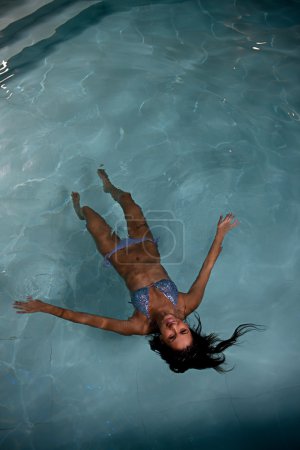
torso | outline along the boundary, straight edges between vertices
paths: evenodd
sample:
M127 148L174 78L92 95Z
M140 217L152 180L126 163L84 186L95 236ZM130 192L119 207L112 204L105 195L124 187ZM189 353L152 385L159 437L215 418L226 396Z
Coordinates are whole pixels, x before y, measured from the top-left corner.
M142 244L137 244L121 250L114 254L110 259L111 263L123 279L129 291L135 291L162 279L170 279L169 275L160 262L160 255L157 246L148 240ZM174 308L164 294L154 287L150 285L149 290L149 310L151 314L163 308L169 310ZM143 330L143 334L150 334L153 330L153 326L147 317L138 311L135 311L131 319L139 322ZM184 311L184 301L182 293L179 292L177 305L176 309L180 311Z
M153 322L151 317L159 311L163 311L169 313L175 314L182 319L186 317L184 313L185 309L183 293L178 292L178 299L176 307L169 301L161 291L153 286L149 286L149 304L150 320L141 312L135 309L132 317L128 320L132 320L139 323L141 332L141 334L148 335L152 333L158 329Z
M134 291L140 288L150 284L163 278L169 278L168 274L161 264L160 261L160 255L157 247L154 243L147 241L142 244L138 244L130 246L126 249L122 249L112 255L110 261L113 266L123 279L127 287L130 291Z

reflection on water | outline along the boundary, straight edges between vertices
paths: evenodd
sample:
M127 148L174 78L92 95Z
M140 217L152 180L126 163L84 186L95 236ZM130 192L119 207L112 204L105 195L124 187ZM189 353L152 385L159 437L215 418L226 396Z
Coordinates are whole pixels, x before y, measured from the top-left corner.
M3 60L0 66L0 88L4 91L5 95L5 98L8 99L11 97L12 93L8 88L6 84L7 81L15 75L13 73L9 75L9 69L6 61Z

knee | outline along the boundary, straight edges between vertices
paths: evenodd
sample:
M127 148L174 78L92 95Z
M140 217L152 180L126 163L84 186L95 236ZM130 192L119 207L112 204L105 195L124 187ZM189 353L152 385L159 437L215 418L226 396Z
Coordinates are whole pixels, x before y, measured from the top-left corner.
M88 221L91 215L91 211L92 211L90 207L86 206L82 206L84 207L81 207L81 210L83 215L86 220L87 221Z
M83 206L81 209L86 221L86 227L88 231L92 234L94 234L99 227L99 225L97 217L95 217L95 213L91 208L87 206Z

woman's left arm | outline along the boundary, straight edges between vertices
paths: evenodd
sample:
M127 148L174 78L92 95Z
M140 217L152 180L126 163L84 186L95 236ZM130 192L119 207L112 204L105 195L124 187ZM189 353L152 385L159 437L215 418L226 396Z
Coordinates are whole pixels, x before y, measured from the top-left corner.
M225 236L231 229L237 226L239 222L237 220L231 221L235 218L232 213L228 213L224 219L221 215L217 226L217 231L213 242L206 258L196 279L189 290L188 293L184 294L185 305L186 311L186 315L190 314L193 311L198 307L201 302L203 298L206 286L215 263L222 250L222 243Z
M116 332L116 333L129 336L134 334L139 335L144 334L140 324L133 317L126 320L121 320L83 312L79 312L59 307L42 301L38 299L32 299L32 297L27 297L27 302L20 301L16 301L13 306L19 314L40 312L50 314L63 319L77 323L87 325L109 331Z

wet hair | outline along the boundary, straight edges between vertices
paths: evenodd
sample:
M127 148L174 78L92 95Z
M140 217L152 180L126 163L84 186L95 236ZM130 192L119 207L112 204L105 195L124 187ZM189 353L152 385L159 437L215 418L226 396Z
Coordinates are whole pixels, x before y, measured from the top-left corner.
M202 325L199 315L195 313L198 324L190 329L193 339L192 344L183 350L174 350L165 343L161 341L159 332L153 333L149 341L150 348L161 356L162 359L168 364L170 369L176 373L182 373L190 369L200 369L212 368L220 373L231 371L232 368L227 370L220 366L225 362L224 350L233 345L237 344L237 339L244 334L252 330L263 331L266 327L249 323L239 325L229 339L223 340L219 339L217 335L213 333L206 335L202 333Z

